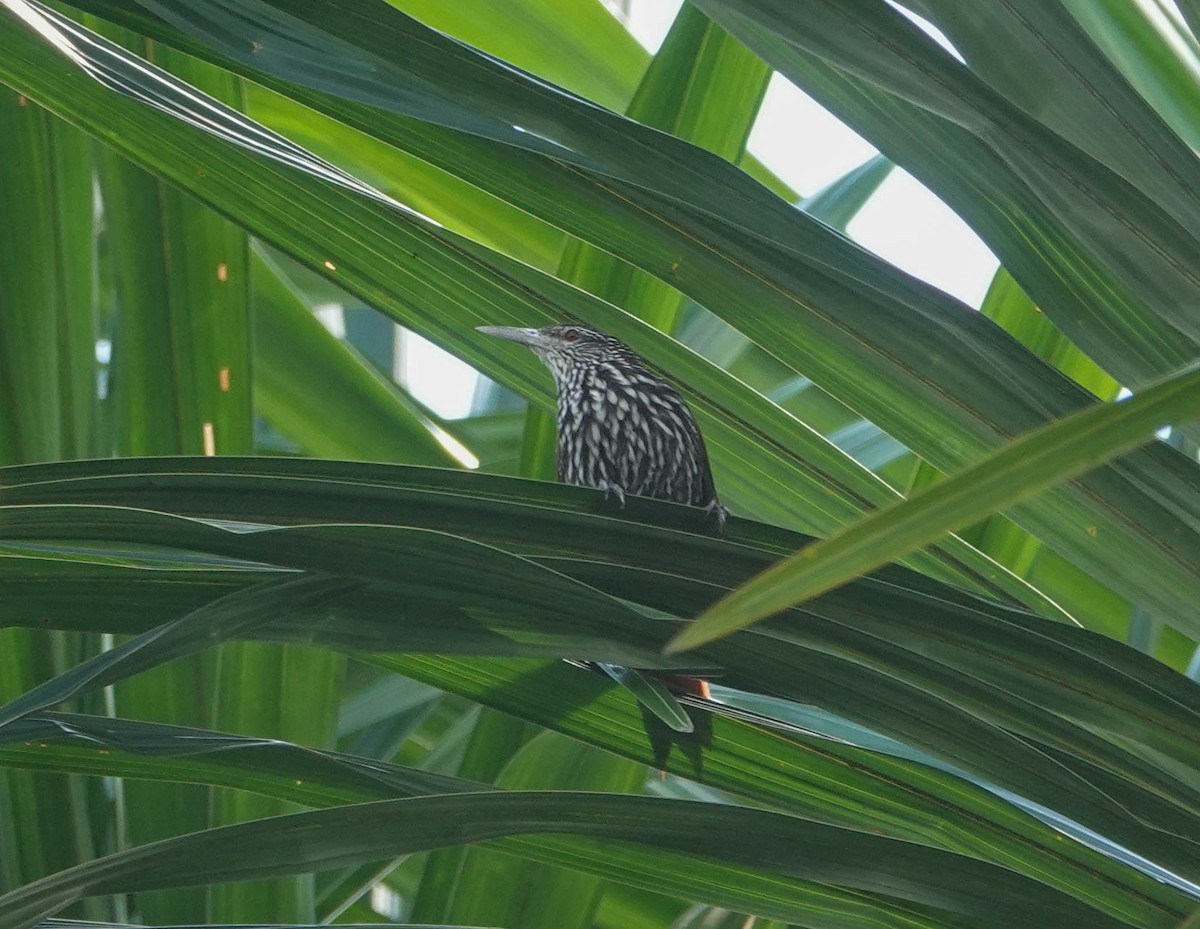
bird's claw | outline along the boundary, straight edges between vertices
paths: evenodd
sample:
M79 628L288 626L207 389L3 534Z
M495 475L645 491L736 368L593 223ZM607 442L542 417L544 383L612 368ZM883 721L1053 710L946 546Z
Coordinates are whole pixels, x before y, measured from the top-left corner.
M612 497L616 497L619 509L623 510L625 507L625 493L623 488L616 484L606 481L600 481L597 488L604 492L606 501Z
M716 522L718 536L723 534L726 521L729 515L729 510L717 500L713 499L705 508L708 517Z

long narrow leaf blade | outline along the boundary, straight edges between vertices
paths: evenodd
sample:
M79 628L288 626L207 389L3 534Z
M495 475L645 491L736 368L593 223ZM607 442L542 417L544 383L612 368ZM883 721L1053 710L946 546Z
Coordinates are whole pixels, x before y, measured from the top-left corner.
M906 500L886 508L822 542L807 547L735 591L699 617L667 646L668 653L675 653L721 637L871 571L994 512L1000 511L1153 439L1155 430L1165 426L1186 423L1200 416L1200 367L1197 363L1125 402L1096 406L1019 439L948 480L933 485Z
M521 834L558 833L630 841L666 852L693 855L801 881L796 896L817 902L820 895L839 896L838 887L859 892L886 910L897 904L912 906L931 925L998 928L1014 924L1105 929L1128 925L1028 878L961 856L774 813L734 806L582 792L489 791L358 804L251 822L143 846L58 873L0 897L0 929L26 929L70 903L90 895L142 888L160 888L318 870L378 860L409 852ZM810 925L831 926L833 921L823 919Z
M0 707L0 729L29 713L54 705L80 693L112 684L131 675L212 646L225 639L237 637L283 611L320 602L325 597L349 588L353 584L344 579L319 576L298 575L263 583L234 593L172 622L152 630L96 656L60 675L47 681Z
M370 211L370 215L361 215L367 206L339 191L337 212L344 211L369 222L371 236L396 237L385 254L364 252L358 235L352 245L344 240L337 246L325 237L333 228L322 227L318 242L307 239L307 233L319 224L314 221L335 211L335 207L305 210L305 242L291 241L288 248L320 268L336 264L337 279L373 300L401 321L416 326L422 333L442 343L511 386L517 385L534 396L544 395L540 383L523 380L521 376L534 368L534 358L517 358L503 348L483 349L473 340L463 337L464 323L529 321L531 286L553 319L571 315L599 324L626 339L656 364L661 363L671 340L658 341L648 327L639 327L607 304L585 299L581 293L544 276L527 277L528 268L476 249L470 243L449 237L413 220L413 228L407 228L410 221L401 211ZM1139 493L1137 541L1122 541L1127 554L1120 559L1103 556L1107 550L1083 545L1060 529L1067 520L1093 520L1103 531L1116 533L1124 539L1133 525L1125 521L1125 504L1116 504L1108 494L1117 484L1106 484L1104 489L1087 488L1105 499L1103 504L1087 504L1078 498L1084 489L1056 491L1037 503L1037 531L1061 549L1078 558L1082 567L1100 570L1094 559L1102 559L1104 575L1122 581L1122 593L1134 589L1141 599L1167 613L1178 615L1182 624L1188 621L1192 599L1185 596L1195 584L1195 572L1188 567L1194 554L1187 546L1192 534L1184 522L1185 518L1150 500L1150 492ZM841 487L841 479L850 477L844 464L832 468L840 475L836 492L830 493L830 480L819 478L820 489L807 487L817 478L809 462L829 458L829 451L805 440L808 450L818 456L799 463L792 457L795 472L782 482L773 468L761 467L760 453L775 454L770 449L755 450L742 460L754 463L756 473L735 486L729 496L737 504L739 497L753 498L755 505L782 507L784 501L789 506L787 521L812 520L816 514L823 519L831 516L830 507L844 504L850 489ZM235 209L267 210L275 214L295 197L309 201L291 185L308 181L276 172L272 165L248 164L245 153L226 151L224 155L243 164L247 171L238 173L236 188L225 189L239 205ZM702 409L701 414L716 459L739 454L733 447L753 438L758 445L782 443L782 435L792 440L800 439L792 423L785 428L738 425L736 434L723 431L728 422L720 422L721 431L714 431L713 418ZM984 589L1003 585L1005 592L1033 605L1035 598L1043 601L1035 609L1046 610L1046 599L1033 597L1027 585L1011 585L1011 577L997 571L991 562L972 569L971 575L985 574ZM409 274L410 268L391 257L426 253L430 246L436 250L438 268L454 268L453 277L441 275L432 283L427 273L433 265L422 261L420 276ZM938 426L936 445L940 455L948 449L984 451L975 439L959 444L964 435L956 431L953 439ZM289 191L281 196L250 196L247 177L262 172L270 175L271 191ZM999 358L993 352L1001 347L997 339L986 337L987 349L973 362L973 370L994 371ZM206 172L201 196L206 197L230 179L215 170ZM515 306L515 310L492 313L482 318L473 311L485 291L497 308ZM1176 478L1183 476L1172 472L1164 490L1187 513L1189 496L1178 492ZM932 448L881 421L893 434L919 452L932 454ZM1011 397L999 378L988 388L989 410L996 411L997 397ZM936 428L924 400L913 395L910 399L921 408L922 431ZM907 316L901 343L922 342L922 354L929 350L923 339L912 334L911 317ZM1025 416L1007 422L1004 432L1007 436L1035 424ZM1026 369L1019 376L1025 393L1031 396L1041 391L1028 382L1036 372ZM794 341L794 326L789 322L788 336L782 329L769 336L772 342ZM171 178L193 190L194 171L188 170ZM1133 468L1133 459L1127 462L1139 475L1143 488L1160 482L1143 475L1141 467ZM271 236L278 225L268 228L256 218L252 227L260 234ZM933 368L924 360L907 369L906 379L914 370L928 373ZM866 496L867 487L858 488L866 472L856 475L853 496ZM968 563L976 562L979 556L968 549L958 556ZM955 326L975 317L970 314L953 314ZM974 340L957 338L952 341L954 352ZM208 145L189 132L187 146ZM126 112L127 102L114 99L105 101ZM849 369L840 364L834 366L839 378L846 377ZM1058 386L1045 399L1066 397ZM760 298L741 288L742 297L752 302ZM55 70L55 80L72 77L60 68ZM55 97L60 104L73 105L73 97ZM163 127L165 135L172 135L184 127ZM1147 453L1135 460L1146 465L1153 455ZM463 274L472 277L470 293L464 293L467 289ZM921 305L934 298L933 292L925 291ZM123 135L115 142L123 148L129 140ZM926 399L935 406L942 402L930 394ZM1145 579L1154 571L1157 583L1149 584ZM939 354L938 370L943 370L945 357ZM375 266L364 275L363 261ZM73 94L90 92L85 88L74 87ZM1173 557L1162 558L1165 549L1172 549ZM470 261L462 262L463 251L470 253ZM788 348L802 350L803 346L794 343ZM518 280L522 291L518 296L515 289ZM745 278L747 287L753 284L752 278ZM878 317L871 326L878 331ZM805 497L801 506L797 500L798 495ZM138 113L139 120L147 117L147 113ZM413 302L421 303L414 313ZM148 138L143 131L136 138ZM920 313L916 301L911 307ZM878 490L868 494L875 499ZM1116 496L1127 497L1124 490ZM959 541L953 547L964 548ZM789 257L787 267L794 267ZM1171 579L1158 583L1157 578Z

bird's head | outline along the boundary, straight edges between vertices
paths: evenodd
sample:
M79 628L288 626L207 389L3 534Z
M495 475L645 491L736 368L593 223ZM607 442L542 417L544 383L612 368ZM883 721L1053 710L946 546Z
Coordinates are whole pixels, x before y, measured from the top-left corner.
M559 323L541 329L491 326L477 327L480 332L527 346L545 362L559 382L568 378L571 371L606 362L625 361L638 362L636 355L620 340L592 327L574 323Z

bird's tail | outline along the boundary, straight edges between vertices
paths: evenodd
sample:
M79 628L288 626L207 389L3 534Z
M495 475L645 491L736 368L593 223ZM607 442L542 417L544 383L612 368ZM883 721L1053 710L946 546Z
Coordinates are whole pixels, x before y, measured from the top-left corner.
M714 688L707 679L682 672L641 671L602 662L568 661L572 664L602 673L631 693L639 705L656 764L663 768L673 746L678 746L692 764L698 776L702 770L702 750L712 745L712 719L714 715L762 726L793 734L817 735L813 731L784 718L786 702L725 687ZM778 703L780 715L771 715L770 711Z

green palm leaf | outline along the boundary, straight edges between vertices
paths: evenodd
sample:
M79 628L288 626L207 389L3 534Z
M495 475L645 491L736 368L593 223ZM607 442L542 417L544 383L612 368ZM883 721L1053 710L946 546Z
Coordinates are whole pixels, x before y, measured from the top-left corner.
M1195 683L1200 504L1191 399L1163 414L1152 382L1194 366L1197 198L1194 4L1163 20L1132 4L907 2L954 50L885 2L701 0L683 9L657 55L647 54L595 0L391 0L0 0L0 628L0 926L423 924L570 929L826 926L1180 926L1200 900L1200 696ZM576 317L614 332L679 384L705 431L721 493L736 513L718 538L695 509L634 497L618 512L595 491L500 475L548 475L550 379L529 354L474 335L475 325L534 324ZM911 172L971 225L1002 263L981 314L854 244L852 221L895 167ZM771 68L792 79L882 152L815 195L801 197L745 151ZM724 609L753 578L844 544L865 555L751 612L771 617L678 657L663 652L695 616ZM440 419L406 368L408 332L426 337L491 378L464 420ZM712 747L655 758L637 699L682 730L703 701L665 689L654 670L701 670L712 679ZM1076 426L1140 413L1148 417L1091 445ZM641 668L616 682L560 659ZM1178 420L1164 443L1150 430Z

